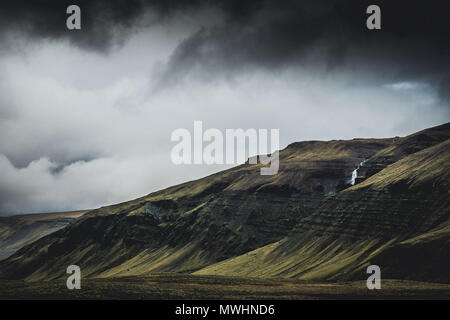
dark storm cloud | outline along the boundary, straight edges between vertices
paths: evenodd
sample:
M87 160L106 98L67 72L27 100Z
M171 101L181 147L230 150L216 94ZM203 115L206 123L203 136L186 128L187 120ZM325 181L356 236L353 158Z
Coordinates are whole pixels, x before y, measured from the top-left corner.
M450 20L443 1L352 1L346 0L322 1L307 1L268 2L258 2L254 9L238 15L226 11L225 24L209 28L203 28L182 43L171 58L171 63L165 75L164 82L179 78L198 64L210 74L239 70L245 67L267 68L271 70L296 65L312 67L317 66L327 71L343 69L359 75L374 75L374 79L381 75L380 81L403 81L411 79L429 82L440 88L443 97L449 88L446 76L450 70ZM371 31L366 28L366 7L374 2L382 8L382 30Z
M3 2L0 8L0 28L3 37L12 32L18 32L35 39L51 39L68 38L74 43L79 46L87 49L102 50L106 50L113 44L114 24L117 23L117 28L126 28L131 26L139 16L141 11L140 1L117 1L113 2L105 1L78 1L75 3L82 8L82 24L83 30L69 32L66 27L66 18L67 20L66 8L75 2L66 0L58 1L39 0L35 1L20 0Z
M449 37L450 23L444 0L432 0L428 1L408 0L391 1L387 0L368 1L340 0L267 1L261 0L240 1L234 0L191 0L165 1L161 0L75 1L70 0L48 1L43 0L3 2L0 8L0 29L3 34L13 31L21 31L35 39L44 38L54 39L66 38L82 48L106 52L111 46L124 40L130 31L146 23L157 23L166 17L178 12L189 14L206 7L218 9L223 15L223 22L209 27L204 27L180 44L173 56L164 76L166 81L181 76L195 66L201 65L202 70L215 74L224 70L235 71L248 66L276 69L295 64L312 66L317 65L330 69L339 67L352 68L356 71L386 73L394 79L421 77L434 81L446 91L448 81L443 78L449 70L450 41ZM69 4L78 4L82 10L82 30L70 31L65 28L66 9ZM382 11L382 30L369 31L365 26L367 16L365 12L369 4L378 4ZM147 21L140 19L148 12L153 13Z
M134 28L144 27L147 23L158 23L178 12L193 12L197 9L207 6L213 8L222 8L230 17L237 18L248 14L249 8L254 8L253 4L239 4L237 0L224 1L215 3L207 0L179 0L175 1L159 0L76 0L16 0L2 2L0 9L0 32L3 37L12 32L18 32L35 39L68 39L74 44L84 49L106 52L115 44L120 44ZM76 4L81 8L82 16L82 30L71 31L66 28L66 20L68 16L65 9L71 4ZM140 19L148 12L153 13L146 22Z

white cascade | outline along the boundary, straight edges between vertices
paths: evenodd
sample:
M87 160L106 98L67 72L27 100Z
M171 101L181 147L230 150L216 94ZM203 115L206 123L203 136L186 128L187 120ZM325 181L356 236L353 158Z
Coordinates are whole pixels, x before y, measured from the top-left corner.
M352 171L352 175L351 178L348 182L352 185L354 185L356 181L357 176L357 172L359 168L363 166L363 164L367 161L365 160L361 162L356 169Z

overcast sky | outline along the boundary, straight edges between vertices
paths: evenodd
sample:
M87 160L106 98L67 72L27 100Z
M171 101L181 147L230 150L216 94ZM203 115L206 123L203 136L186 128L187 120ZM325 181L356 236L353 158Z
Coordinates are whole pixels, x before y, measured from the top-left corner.
M170 159L170 150L176 144L170 141L171 132L178 128L193 129L193 120L202 120L204 128L280 129L280 144L282 148L294 141L403 136L424 128L448 122L450 118L450 61L449 20L439 1L427 1L427 6L415 1L377 1L382 10L382 30L368 31L365 26L367 2L346 0L318 1L224 1L54 1L6 1L0 7L0 215L93 208L132 199L171 185L207 175L226 167L205 165L175 166ZM74 2L82 9L82 30L67 31L65 8Z

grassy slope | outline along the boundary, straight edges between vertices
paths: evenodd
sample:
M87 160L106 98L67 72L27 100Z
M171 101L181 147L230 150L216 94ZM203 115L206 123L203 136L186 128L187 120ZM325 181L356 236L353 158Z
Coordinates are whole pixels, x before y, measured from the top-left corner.
M262 217L261 224L274 233L279 232L274 236L263 233L264 241L258 245L250 244L241 251L247 252L250 247L257 247L269 243L269 239L281 239L283 235L280 229L286 232L293 226L292 221L286 216L286 223L283 223L283 211L287 208L298 216L309 209L306 205L289 208L291 202L301 203L301 199L288 195L293 192L297 192L297 186L302 185L305 198L314 203L322 201L324 194L337 188L339 183L346 181L352 169L358 162L391 143L391 139L355 139L351 141L310 141L292 144L280 153L281 172L275 176L261 176L259 172L260 165L245 165L198 180L170 188L147 196L144 201L165 201L170 200L179 201L185 198L195 198L201 195L220 191L221 195L215 194L215 199L209 199L195 208L182 214L182 216L192 215L192 211L201 211L202 215L213 219L213 223L226 225L231 231L227 239L209 239L201 236L205 231L194 228L189 223L186 230L179 230L183 233L192 229L197 231L196 238L180 246L165 246L161 248L144 250L134 257L97 275L101 277L147 275L153 272L190 272L217 261L217 257L208 252L213 251L220 251L231 242L248 242L255 239L247 237L254 234L254 228L249 224L255 224ZM234 193L244 193L245 197L238 197L239 207L233 204ZM233 217L227 216L231 211L243 213ZM315 193L318 193L319 200L314 202ZM273 202L279 202L280 206L273 206ZM317 192L316 186L324 186ZM245 234L244 238L235 235L237 234ZM282 192L288 196L281 196ZM207 225L208 230L212 225ZM216 247L211 250L211 245ZM237 256L233 251L232 256Z
M341 192L327 201L312 215L302 220L289 236L282 240L250 252L207 267L195 274L254 276L263 277L283 276L301 279L343 279L364 276L365 267L371 263L379 264L385 275L401 278L423 279L450 282L450 252L449 205L450 139L437 145L411 155L394 163L360 184L356 185Z
M0 264L0 270L6 278L26 278L30 280L50 279L64 276L66 265L79 264L86 276L144 275L150 272L192 272L208 265L252 250L283 238L302 217L308 215L329 191L335 190L347 180L357 163L389 145L393 139L355 139L350 141L312 141L293 144L279 153L281 165L279 174L274 176L260 176L260 165L243 165L194 181L166 189L132 201L91 211L86 214L74 224L24 248ZM153 212L164 212L164 217L160 220L154 219Z

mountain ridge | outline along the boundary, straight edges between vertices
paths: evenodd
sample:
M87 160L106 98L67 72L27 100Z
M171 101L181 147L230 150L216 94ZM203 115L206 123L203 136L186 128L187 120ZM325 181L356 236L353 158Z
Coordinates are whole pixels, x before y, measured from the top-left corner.
M383 176L383 170L403 159L446 141L450 136L450 122L402 138L313 141L293 143L280 152L280 171L275 176L259 176L259 165L244 164L206 177L161 190L131 201L90 211L74 223L21 249L5 261L0 262L0 272L5 278L34 280L58 278L64 275L66 265L79 264L85 276L92 277L107 277L129 275L144 275L153 272L177 272L205 274L224 274L272 276L281 276L311 279L354 279L367 263L380 252L406 240L406 236L388 234L392 226L382 224L378 225L388 236L354 240L351 236L345 237L328 236L322 239L312 234L309 226L315 226L315 232L320 231L320 225L333 220L330 212L340 212L342 221L335 220L340 229L345 222L349 233L360 233L365 227L355 231L351 229L355 222L364 217L356 205L353 210L355 217L350 219L345 197L349 194L364 197L364 186ZM259 272L238 263L238 267L229 268L231 260L247 261L242 256L252 256L255 250L259 254L289 257L282 266L273 260L271 266ZM347 181L358 164L366 159L360 170L364 175L356 186L350 186ZM384 195L394 209L403 203L387 197L391 194L403 195L402 184L393 184L395 190ZM444 154L438 157L448 161L448 144L444 144ZM293 233L303 239L292 247ZM420 198L416 204L422 211L425 199ZM437 177L448 181L448 176L437 172ZM399 210L398 219L410 219ZM219 267L221 263L229 267L223 268ZM371 208L378 206L375 200ZM302 255L308 259L299 259Z

